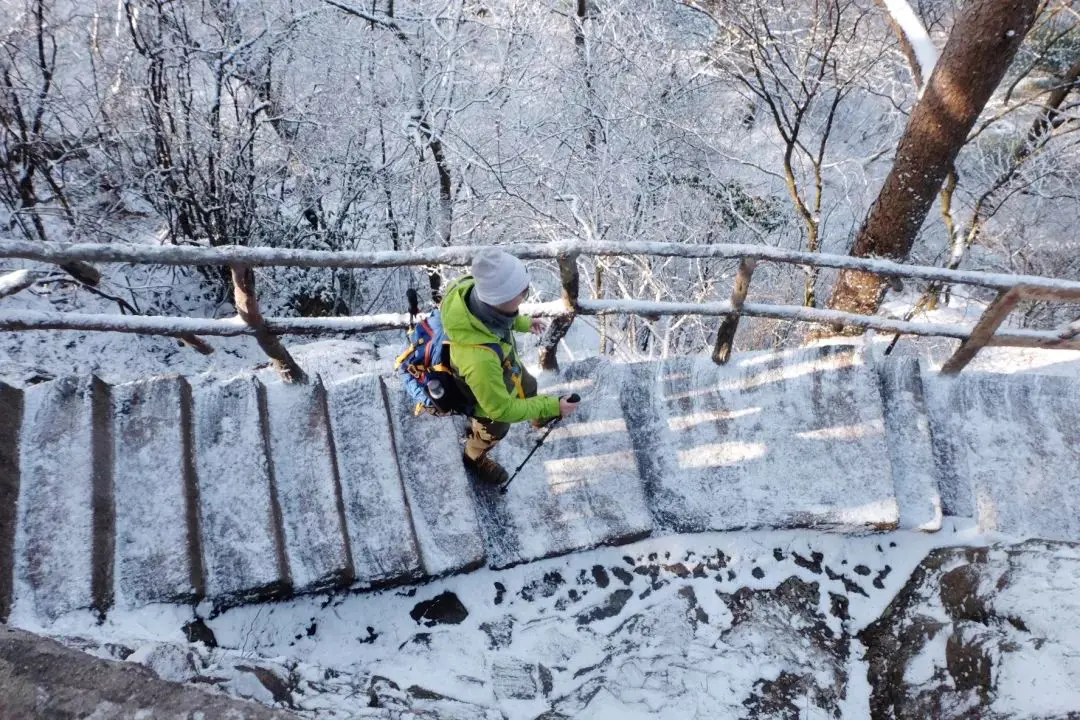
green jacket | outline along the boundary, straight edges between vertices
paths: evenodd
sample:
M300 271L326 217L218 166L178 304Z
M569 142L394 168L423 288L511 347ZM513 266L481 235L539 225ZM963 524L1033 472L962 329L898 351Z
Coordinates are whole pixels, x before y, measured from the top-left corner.
M509 423L560 416L558 397L542 395L521 399L513 391L513 382L509 372L504 370L496 353L484 344L500 343L504 354L515 366L519 366L516 344L503 342L468 309L465 296L475 283L471 276L465 276L451 284L447 289L440 307L443 328L451 343L451 364L456 374L465 381L477 401L476 415L500 422ZM531 317L518 315L513 324L513 330L526 333L531 325Z

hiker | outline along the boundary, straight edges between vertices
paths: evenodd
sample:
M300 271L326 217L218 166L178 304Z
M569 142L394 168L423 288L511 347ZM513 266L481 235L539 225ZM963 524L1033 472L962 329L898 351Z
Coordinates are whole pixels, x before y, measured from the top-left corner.
M471 274L458 279L447 288L440 307L442 326L450 342L450 363L457 381L465 386L475 400L470 431L465 444L464 461L481 482L502 484L509 478L506 470L489 456L490 451L509 431L511 424L529 420L537 427L552 419L569 415L578 407L564 398L537 394L537 381L521 366L513 331L540 334L546 327L546 323L518 313L518 308L529 294L529 277L522 260L501 250L492 249L480 252L472 261Z

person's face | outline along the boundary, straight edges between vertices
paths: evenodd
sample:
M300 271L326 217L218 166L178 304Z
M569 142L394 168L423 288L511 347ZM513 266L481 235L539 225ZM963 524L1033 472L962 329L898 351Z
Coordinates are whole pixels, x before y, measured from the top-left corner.
M513 315L517 313L520 306L528 297L531 289L527 286L519 295L497 307L499 311L509 315Z

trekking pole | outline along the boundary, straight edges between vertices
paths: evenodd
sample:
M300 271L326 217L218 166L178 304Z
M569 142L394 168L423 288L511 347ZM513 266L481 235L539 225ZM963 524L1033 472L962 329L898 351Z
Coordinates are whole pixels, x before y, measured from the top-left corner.
M409 288L406 293L408 305L408 311L410 315L410 326L414 326L416 316L420 313L418 297L416 290L413 288Z
M546 430L536 443L525 458L519 465L507 481L499 487L500 494L505 494L509 486L523 468L548 437L557 424L557 423L563 419L561 416L549 423ZM576 403L580 402L580 397L575 393L567 397L566 400L571 403Z

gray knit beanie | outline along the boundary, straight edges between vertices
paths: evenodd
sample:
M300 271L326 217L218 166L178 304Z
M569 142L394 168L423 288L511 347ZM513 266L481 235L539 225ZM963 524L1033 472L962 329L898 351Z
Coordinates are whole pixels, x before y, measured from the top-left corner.
M471 266L471 273L475 280L475 290L479 299L489 305L498 305L510 301L526 289L529 284L529 277L526 268L520 259L501 250L489 249L476 254Z

